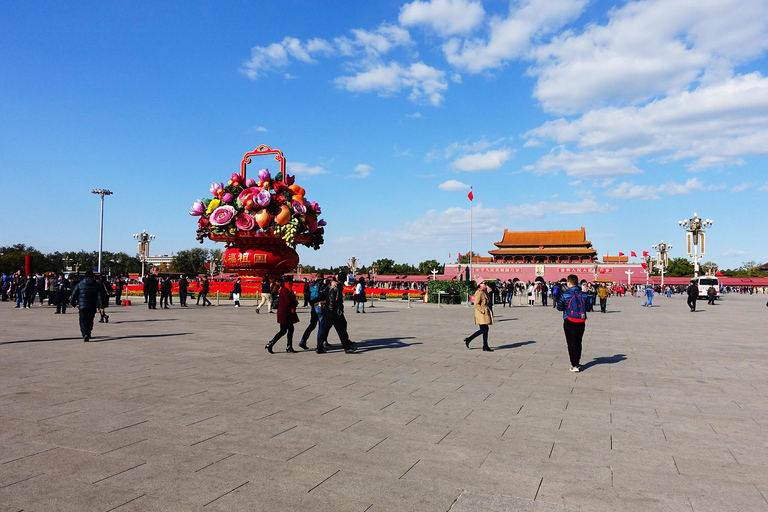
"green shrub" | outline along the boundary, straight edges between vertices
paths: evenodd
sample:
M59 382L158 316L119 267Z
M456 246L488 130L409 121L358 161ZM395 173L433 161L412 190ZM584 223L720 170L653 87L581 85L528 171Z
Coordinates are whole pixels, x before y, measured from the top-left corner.
M450 287L454 287L459 294L460 301L467 301L467 291L469 288L469 295L473 295L477 287L476 283L473 281L452 281L428 281L428 288L429 296L428 303L437 303L438 297L437 292L445 292Z

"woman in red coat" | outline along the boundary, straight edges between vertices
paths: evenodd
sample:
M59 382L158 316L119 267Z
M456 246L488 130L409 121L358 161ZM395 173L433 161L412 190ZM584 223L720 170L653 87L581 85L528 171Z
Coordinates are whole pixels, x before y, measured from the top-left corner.
M297 352L292 348L293 338L294 326L299 320L296 310L298 303L295 295L290 286L292 280L292 276L284 276L279 292L277 312L277 321L280 326L280 330L265 347L269 353L273 354L272 348L279 339L287 333L287 345L286 352L293 353Z

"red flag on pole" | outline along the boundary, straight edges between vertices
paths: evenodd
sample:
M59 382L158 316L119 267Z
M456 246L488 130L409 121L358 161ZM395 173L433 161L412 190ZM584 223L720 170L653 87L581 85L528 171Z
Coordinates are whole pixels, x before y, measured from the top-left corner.
M624 253L622 252L620 252L618 253L619 257L624 256Z
M462 255L461 257L461 253L458 253L458 258L461 259Z
M723 276L724 274L722 272L718 271L714 274L717 276Z
M643 251L643 257L645 257L649 255L649 254L647 251Z
M642 264L641 262L641 265L643 269L647 269L648 268L647 264L643 262Z
M636 253L633 251L631 251L631 257L637 257Z
M473 192L471 189L469 193L468 192L468 197L470 201L473 201Z

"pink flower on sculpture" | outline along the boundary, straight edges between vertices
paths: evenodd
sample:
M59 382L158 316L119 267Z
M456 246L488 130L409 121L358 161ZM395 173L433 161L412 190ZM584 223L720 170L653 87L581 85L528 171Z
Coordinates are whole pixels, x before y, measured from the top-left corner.
M255 180L251 178L247 178L245 181L245 187L249 188L254 187L256 187L256 182Z
M231 203L233 200L233 196L229 193L225 193L222 197L222 201L226 203Z
M287 172L284 180L287 186L293 185L295 182L295 176L288 175Z
M235 219L235 224L238 229L242 231L251 231L256 225L254 217L246 213L242 213Z
M215 226L223 226L229 224L233 219L235 215L235 211L234 207L227 205L216 208L213 212L210 217L210 222Z
M189 214L193 216L202 216L205 210L205 207L202 201L198 200L192 204L190 213Z
M321 212L321 208L319 204L316 202L314 201L310 203L310 205L311 209L317 214L319 215Z
M271 177L270 172L265 168L266 169L261 169L258 173L258 174L260 181L265 182L269 181Z
M220 182L213 182L215 183L211 183L210 192L214 195L218 195L218 192L224 188L224 184Z
M261 189L254 187L250 187L243 190L238 196L238 202L241 206L245 206L249 200L255 203L256 201L256 196Z
M302 215L306 213L306 207L301 203L297 201L293 201L291 207L292 205L292 209L297 215Z
M261 206L264 207L270 204L271 200L271 197L268 191L263 189L257 189L259 191L255 197L254 201Z

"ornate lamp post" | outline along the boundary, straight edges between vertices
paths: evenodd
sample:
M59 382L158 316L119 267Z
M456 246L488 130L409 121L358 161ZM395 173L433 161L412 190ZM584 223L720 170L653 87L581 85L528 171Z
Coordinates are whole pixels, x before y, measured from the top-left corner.
M351 271L353 276L356 275L357 269L357 265L359 260L353 255L348 262L348 265Z
M666 244L662 241L658 244L651 245L653 246L651 247L657 251L656 258L657 265L659 265L661 273L661 286L663 291L664 285L664 276L665 270L668 265L668 251L673 248L673 244Z
M114 193L106 189L93 189L92 192L94 194L100 195L101 199L100 228L99 242L98 265L97 272L101 273L102 259L103 235L103 225L104 203L104 196L113 194Z
M597 261L596 260L593 264L593 268L594 278L593 283L596 285L599 272L599 265Z
M650 255L646 254L644 257L646 276L646 286L649 284L650 274L652 270L652 259Z
M138 252L139 258L142 264L142 269L141 274L142 278L145 274L145 263L149 255L149 245L151 241L155 238L155 235L148 234L145 229L141 233L137 234L133 234L133 236L138 242Z
M711 227L714 222L710 219L699 219L695 212L693 218L686 220L680 220L678 223L681 228L687 231L686 239L688 256L692 258L694 262L694 277L698 277L699 269L699 261L705 253L705 228Z

